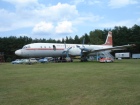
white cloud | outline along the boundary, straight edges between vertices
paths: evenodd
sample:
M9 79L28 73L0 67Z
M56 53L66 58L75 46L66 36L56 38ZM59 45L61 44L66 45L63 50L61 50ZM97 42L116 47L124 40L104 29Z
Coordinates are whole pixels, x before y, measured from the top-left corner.
M1 1L5 1L15 5L21 5L19 6L24 5L28 5L32 3L37 3L38 0L3 0Z
M133 4L137 4L139 2L136 0L110 0L108 6L110 6L112 8L119 8L129 5Z
M79 15L77 10L76 7L76 6L68 4L64 3L66 4L57 3L59 4L48 6L44 6L46 5L36 3L36 4L29 5L28 7L24 7L20 8L22 7L17 8L16 12L18 13L21 18L27 18L32 20L35 19L33 20L38 20L38 22L43 20L46 21L59 21L57 20L61 21L67 19L72 19L78 16Z
M51 6L46 8L46 15L50 17L48 18L51 18L53 20L58 20L63 21L61 20L69 19L69 20L74 18L78 16L79 14L78 15L78 10L77 10L75 5L64 4L58 3L57 5Z
M16 14L11 12L8 12L8 11L4 9L0 9L0 31L5 31L10 30L10 27L12 27L13 23L17 21L13 19L15 18L13 17L16 17Z
M76 6L77 5L81 3L84 3L86 1L84 0L73 0L73 2Z
M32 31L33 31L34 34L45 34L52 33L54 28L53 24L51 23L47 23L43 21L44 22L41 22L35 25L35 26Z
M58 22L56 26L53 25L53 23L49 23L42 21L44 22L41 22L35 25L32 31L33 34L37 35L42 34L40 35L45 35L52 34L50 35L61 34L69 34L73 32L73 30L72 23L70 21L66 21Z
M0 21L1 19L0 24L0 31L5 31L14 30L22 28L29 27L33 26L34 23L31 21L27 19L28 20L19 17L19 15L13 12L10 12L4 9L0 9Z
M75 5L71 5L66 3L65 4L59 3L55 5L47 6L43 4L40 4L36 1L38 0L27 0L23 1L17 0L3 0L12 3L16 7L14 12L12 12L5 10L4 9L0 10L0 20L4 19L3 20L5 21L0 21L0 31L4 31L15 30L22 28L32 28L31 32L34 34L38 35L41 34L67 34L74 33L77 25L82 24L88 22L94 22L99 20L102 18L99 16L93 16L95 15L84 13L86 14L79 14L79 13ZM32 2L32 6L31 4Z
M90 13L85 13L87 14L82 14L82 16L76 18L73 22L73 24L77 24L75 25L80 24L86 23L84 24L90 23L88 22L92 23L97 22L103 19L104 17L103 16L95 15L94 15ZM90 24L88 24L88 25L89 25Z
M5 31L18 29L24 27L33 27L38 23L42 21L48 22L52 22L52 23L56 24L61 21L68 20L72 20L77 17L79 15L77 10L75 6L74 5L64 4L59 3L56 5L50 6L48 7L44 5L40 4L36 3L38 4L33 4L28 6L27 8L22 7L21 8L19 4L19 8L16 8L15 12L8 11L4 9L0 9L0 27L0 31ZM19 0L5 0L5 1L17 4L20 3L22 4L21 1ZM23 0L24 2L23 4L27 4L32 2L36 2L36 0L31 0L29 3L28 0ZM31 7L35 7L36 8L31 8Z
M55 30L57 34L69 34L73 32L72 25L73 24L69 21L62 21L64 22L59 22L55 29L57 30Z
M82 4L93 5L97 4L101 4L103 2L100 0L73 0L73 2L75 5Z
M63 37L64 35L68 36L71 35L71 36L76 34L79 35L94 29L95 28L103 29L106 28L112 28L115 26L132 26L136 24L140 23L139 12L139 6L133 4L136 4L140 1L136 0L106 0L108 1L102 0L78 0L64 1L65 3L55 1L41 0L1 0L0 4L3 6L0 9L0 33L7 35L13 33L17 35L18 34L22 34L23 33L33 37L39 37L37 38L43 37L47 37L43 35L45 35L49 36L53 38ZM110 11L110 8L119 8L126 6L127 7L120 12L119 10L115 10L115 12ZM115 14L123 14L121 13L126 12L124 17ZM122 21L123 18L126 21ZM8 2L9 3L4 3L4 2ZM128 9L129 11L125 11ZM109 23L104 23L107 22Z
M101 4L103 2L99 0L90 0L86 2L90 5L94 5Z

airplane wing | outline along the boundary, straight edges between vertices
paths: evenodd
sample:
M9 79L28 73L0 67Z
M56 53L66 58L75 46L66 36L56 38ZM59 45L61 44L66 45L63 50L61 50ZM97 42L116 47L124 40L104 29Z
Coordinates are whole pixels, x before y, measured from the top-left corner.
M86 51L82 52L87 54L88 52L88 54L102 51L115 50L123 50L130 47L137 46L134 44L127 44L129 45L116 46L108 48L104 48L95 50Z

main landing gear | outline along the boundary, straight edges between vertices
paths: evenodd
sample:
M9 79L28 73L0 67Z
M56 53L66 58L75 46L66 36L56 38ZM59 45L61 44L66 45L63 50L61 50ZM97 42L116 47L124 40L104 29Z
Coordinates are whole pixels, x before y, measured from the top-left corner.
M87 62L88 61L86 56L81 56L81 62Z

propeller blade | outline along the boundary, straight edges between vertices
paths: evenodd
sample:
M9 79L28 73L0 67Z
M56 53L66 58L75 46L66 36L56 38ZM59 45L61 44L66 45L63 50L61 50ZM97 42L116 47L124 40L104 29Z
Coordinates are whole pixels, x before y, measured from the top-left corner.
M84 44L85 40L85 39L84 37L82 46L79 45L75 46L81 50L81 56L80 54L81 58L83 55L83 51L89 51L89 49L85 48Z
M64 41L65 48L66 50L66 43Z
M68 51L73 47L70 47L66 50Z
M85 42L85 39L84 37L82 45L83 44L84 46Z
M65 47L64 52L63 50L62 54L66 54L67 57L69 57L69 50L73 47L66 48L66 43L64 43Z

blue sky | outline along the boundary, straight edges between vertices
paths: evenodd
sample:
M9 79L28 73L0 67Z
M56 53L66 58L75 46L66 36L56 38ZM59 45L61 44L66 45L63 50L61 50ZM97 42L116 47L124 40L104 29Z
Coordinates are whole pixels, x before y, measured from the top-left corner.
M64 0L0 0L0 37L18 36L27 36L33 38L43 38L50 39L48 38L57 39L65 38L66 36L70 37L71 35L72 39L75 35L81 36L87 33L87 34L91 31L97 29L102 29L100 30L114 28L114 26L124 26L131 27L135 24L140 25L140 1L138 0L68 0L70 1Z

